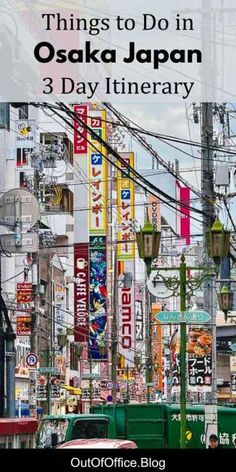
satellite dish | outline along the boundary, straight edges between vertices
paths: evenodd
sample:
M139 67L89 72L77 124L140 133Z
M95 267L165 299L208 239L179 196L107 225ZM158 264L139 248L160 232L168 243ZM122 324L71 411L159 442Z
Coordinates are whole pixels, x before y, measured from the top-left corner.
M19 210L19 219L18 221L21 225L22 232L25 232L33 226L34 226L37 221L39 217L39 203L35 196L28 191L24 189L13 189L3 194L0 199L0 217L1 223L4 227L4 222L8 223L15 224L17 220L16 207L16 203L18 200Z

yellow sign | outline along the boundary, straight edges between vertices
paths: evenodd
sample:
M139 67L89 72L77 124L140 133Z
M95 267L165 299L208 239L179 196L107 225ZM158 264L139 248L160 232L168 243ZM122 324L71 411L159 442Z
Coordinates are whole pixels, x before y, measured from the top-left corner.
M135 190L134 181L126 175L132 177L132 172L125 165L118 161L118 166L120 170L117 171L117 197L118 219L118 242L119 240L118 249L118 260L133 260L135 256L135 239L134 232L135 204ZM134 153L120 153L120 155L130 168L134 169Z
M94 139L94 136L89 135L89 139L90 143L89 148L88 170L89 178L89 231L91 235L105 235L106 233L107 207L106 209L107 201L107 163L106 159L107 151L98 140ZM106 141L106 111L91 111L90 114L89 125L97 136Z

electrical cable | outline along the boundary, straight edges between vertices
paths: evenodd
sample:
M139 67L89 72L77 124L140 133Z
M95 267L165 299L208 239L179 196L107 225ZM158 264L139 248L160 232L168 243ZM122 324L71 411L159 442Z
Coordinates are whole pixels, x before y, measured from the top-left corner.
M166 204L172 207L176 212L176 208L170 205L169 201L179 204L178 200L174 199L164 192L157 188L152 184L141 176L139 173L129 166L127 164L116 151L115 151L103 140L98 136L96 134L93 130L87 127L90 134L105 147L107 147L109 153L114 155L124 166L126 168L132 172L137 177L149 187L153 188L156 191L169 200L167 202L162 200ZM154 196L160 199L160 196L157 196L143 185L132 177L132 176L125 173L122 168L122 170L125 174L129 178L135 182ZM202 214L202 211L195 208L190 207L187 205L182 205L188 208L197 213ZM104 159L105 158L114 166L119 170L121 169L117 165L104 155ZM64 118L65 121L71 127L78 132L72 124ZM103 155L96 147L94 144L87 140L93 148L94 148ZM74 119L79 121L79 124L85 126L84 123L80 122L79 118L76 116L74 116ZM51 109L51 105L45 104L39 104L40 107L49 106ZM55 111L54 106L53 108L55 113L62 119L63 118L60 114ZM190 216L198 222L202 222L192 216ZM68 112L68 109L64 110L60 108L61 111ZM177 211L183 213L181 210L177 209Z

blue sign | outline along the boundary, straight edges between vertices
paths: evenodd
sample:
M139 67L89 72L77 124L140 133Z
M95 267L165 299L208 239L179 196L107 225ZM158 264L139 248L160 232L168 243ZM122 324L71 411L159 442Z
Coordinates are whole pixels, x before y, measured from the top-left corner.
M208 313L204 311L198 310L200 311L186 311L182 312L178 311L162 311L156 314L155 316L157 320L163 323L169 323L178 324L182 322L183 323L193 324L197 323L204 324L209 322L212 318L212 316Z
M99 153L92 153L91 156L91 161L92 165L102 165L102 155Z
M121 190L121 199L124 200L130 200L130 190L128 190L124 189L126 190Z

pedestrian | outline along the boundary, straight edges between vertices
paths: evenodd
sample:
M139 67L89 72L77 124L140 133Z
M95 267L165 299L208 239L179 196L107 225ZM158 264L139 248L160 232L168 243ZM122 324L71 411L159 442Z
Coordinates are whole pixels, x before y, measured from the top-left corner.
M222 447L219 444L218 438L216 434L211 434L209 437L209 442L208 449L213 449Z

